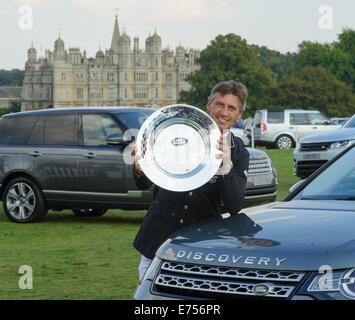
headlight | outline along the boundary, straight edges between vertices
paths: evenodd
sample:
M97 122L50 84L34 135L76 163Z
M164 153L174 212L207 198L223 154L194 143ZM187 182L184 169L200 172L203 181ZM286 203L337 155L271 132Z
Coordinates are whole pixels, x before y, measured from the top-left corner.
M348 299L355 300L355 268L345 270L337 270L332 272L330 268L323 274L316 276L309 286L307 290L308 292L313 294L321 299L323 294L330 298L340 300Z
M329 146L330 149L334 149L347 146L350 142L352 140L346 140L344 141L340 141L333 143Z
M142 280L139 282L141 283L147 280L153 280L157 271L158 271L159 265L161 261L159 258L155 257L150 264L143 277L142 276Z

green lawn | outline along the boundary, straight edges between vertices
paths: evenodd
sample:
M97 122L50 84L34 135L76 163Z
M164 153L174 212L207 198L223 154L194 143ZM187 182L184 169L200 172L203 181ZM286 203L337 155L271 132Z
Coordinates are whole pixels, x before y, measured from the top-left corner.
M132 243L137 232L145 212L141 211L135 212L116 210L110 210L104 217L86 218L74 216L71 211L55 212L49 212L46 221L42 223L26 224L18 224L10 222L5 216L1 206L0 213L0 299L131 299L137 284L138 273L137 268L140 257L139 253L133 248ZM269 154L278 173L279 186L278 190L278 200L283 199L287 194L287 189L299 180L292 173L292 150L264 150ZM33 290L24 290L19 288L19 280L22 275L18 271L23 264L31 266L33 273Z

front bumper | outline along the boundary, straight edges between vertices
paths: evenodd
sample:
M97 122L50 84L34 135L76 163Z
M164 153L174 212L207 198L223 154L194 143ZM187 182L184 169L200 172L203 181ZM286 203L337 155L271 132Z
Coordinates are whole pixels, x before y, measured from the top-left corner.
M303 179L308 177L325 164L332 159L342 151L346 148L338 148L336 149L330 149L326 151L302 152L295 150L293 156L294 164L293 169L294 175L299 177Z

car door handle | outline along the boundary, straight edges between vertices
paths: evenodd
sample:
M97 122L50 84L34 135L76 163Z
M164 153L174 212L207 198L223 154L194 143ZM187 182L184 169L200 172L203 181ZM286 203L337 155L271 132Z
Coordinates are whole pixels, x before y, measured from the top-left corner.
M289 129L294 129L294 126L290 126Z
M42 153L38 151L32 151L34 152L29 152L28 155L35 157L37 157L42 155Z
M318 127L312 127L312 129L318 129Z
M95 154L91 152L84 154L82 154L82 158L83 157L90 159L98 157L95 155L97 154Z

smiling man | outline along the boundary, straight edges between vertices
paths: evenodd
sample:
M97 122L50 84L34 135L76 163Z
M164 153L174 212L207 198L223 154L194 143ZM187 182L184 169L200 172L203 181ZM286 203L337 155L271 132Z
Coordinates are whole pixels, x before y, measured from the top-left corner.
M174 192L160 188L156 188L154 200L149 208L134 242L134 246L142 255L139 271L140 280L160 245L174 232L183 227L199 221L214 218L219 218L221 213L228 212L232 214L237 214L243 206L247 179L246 173L249 165L249 154L239 140L232 135L230 129L236 120L240 119L245 108L248 92L243 84L231 80L218 83L213 89L208 99L207 110L216 123L221 133L220 139L216 141L216 148L223 152L217 157L222 158L222 164L216 175L208 182L195 190L184 192ZM134 176L138 189L148 189L152 184L142 171L135 156L135 152L132 152L135 171ZM223 212L221 207L223 201Z

